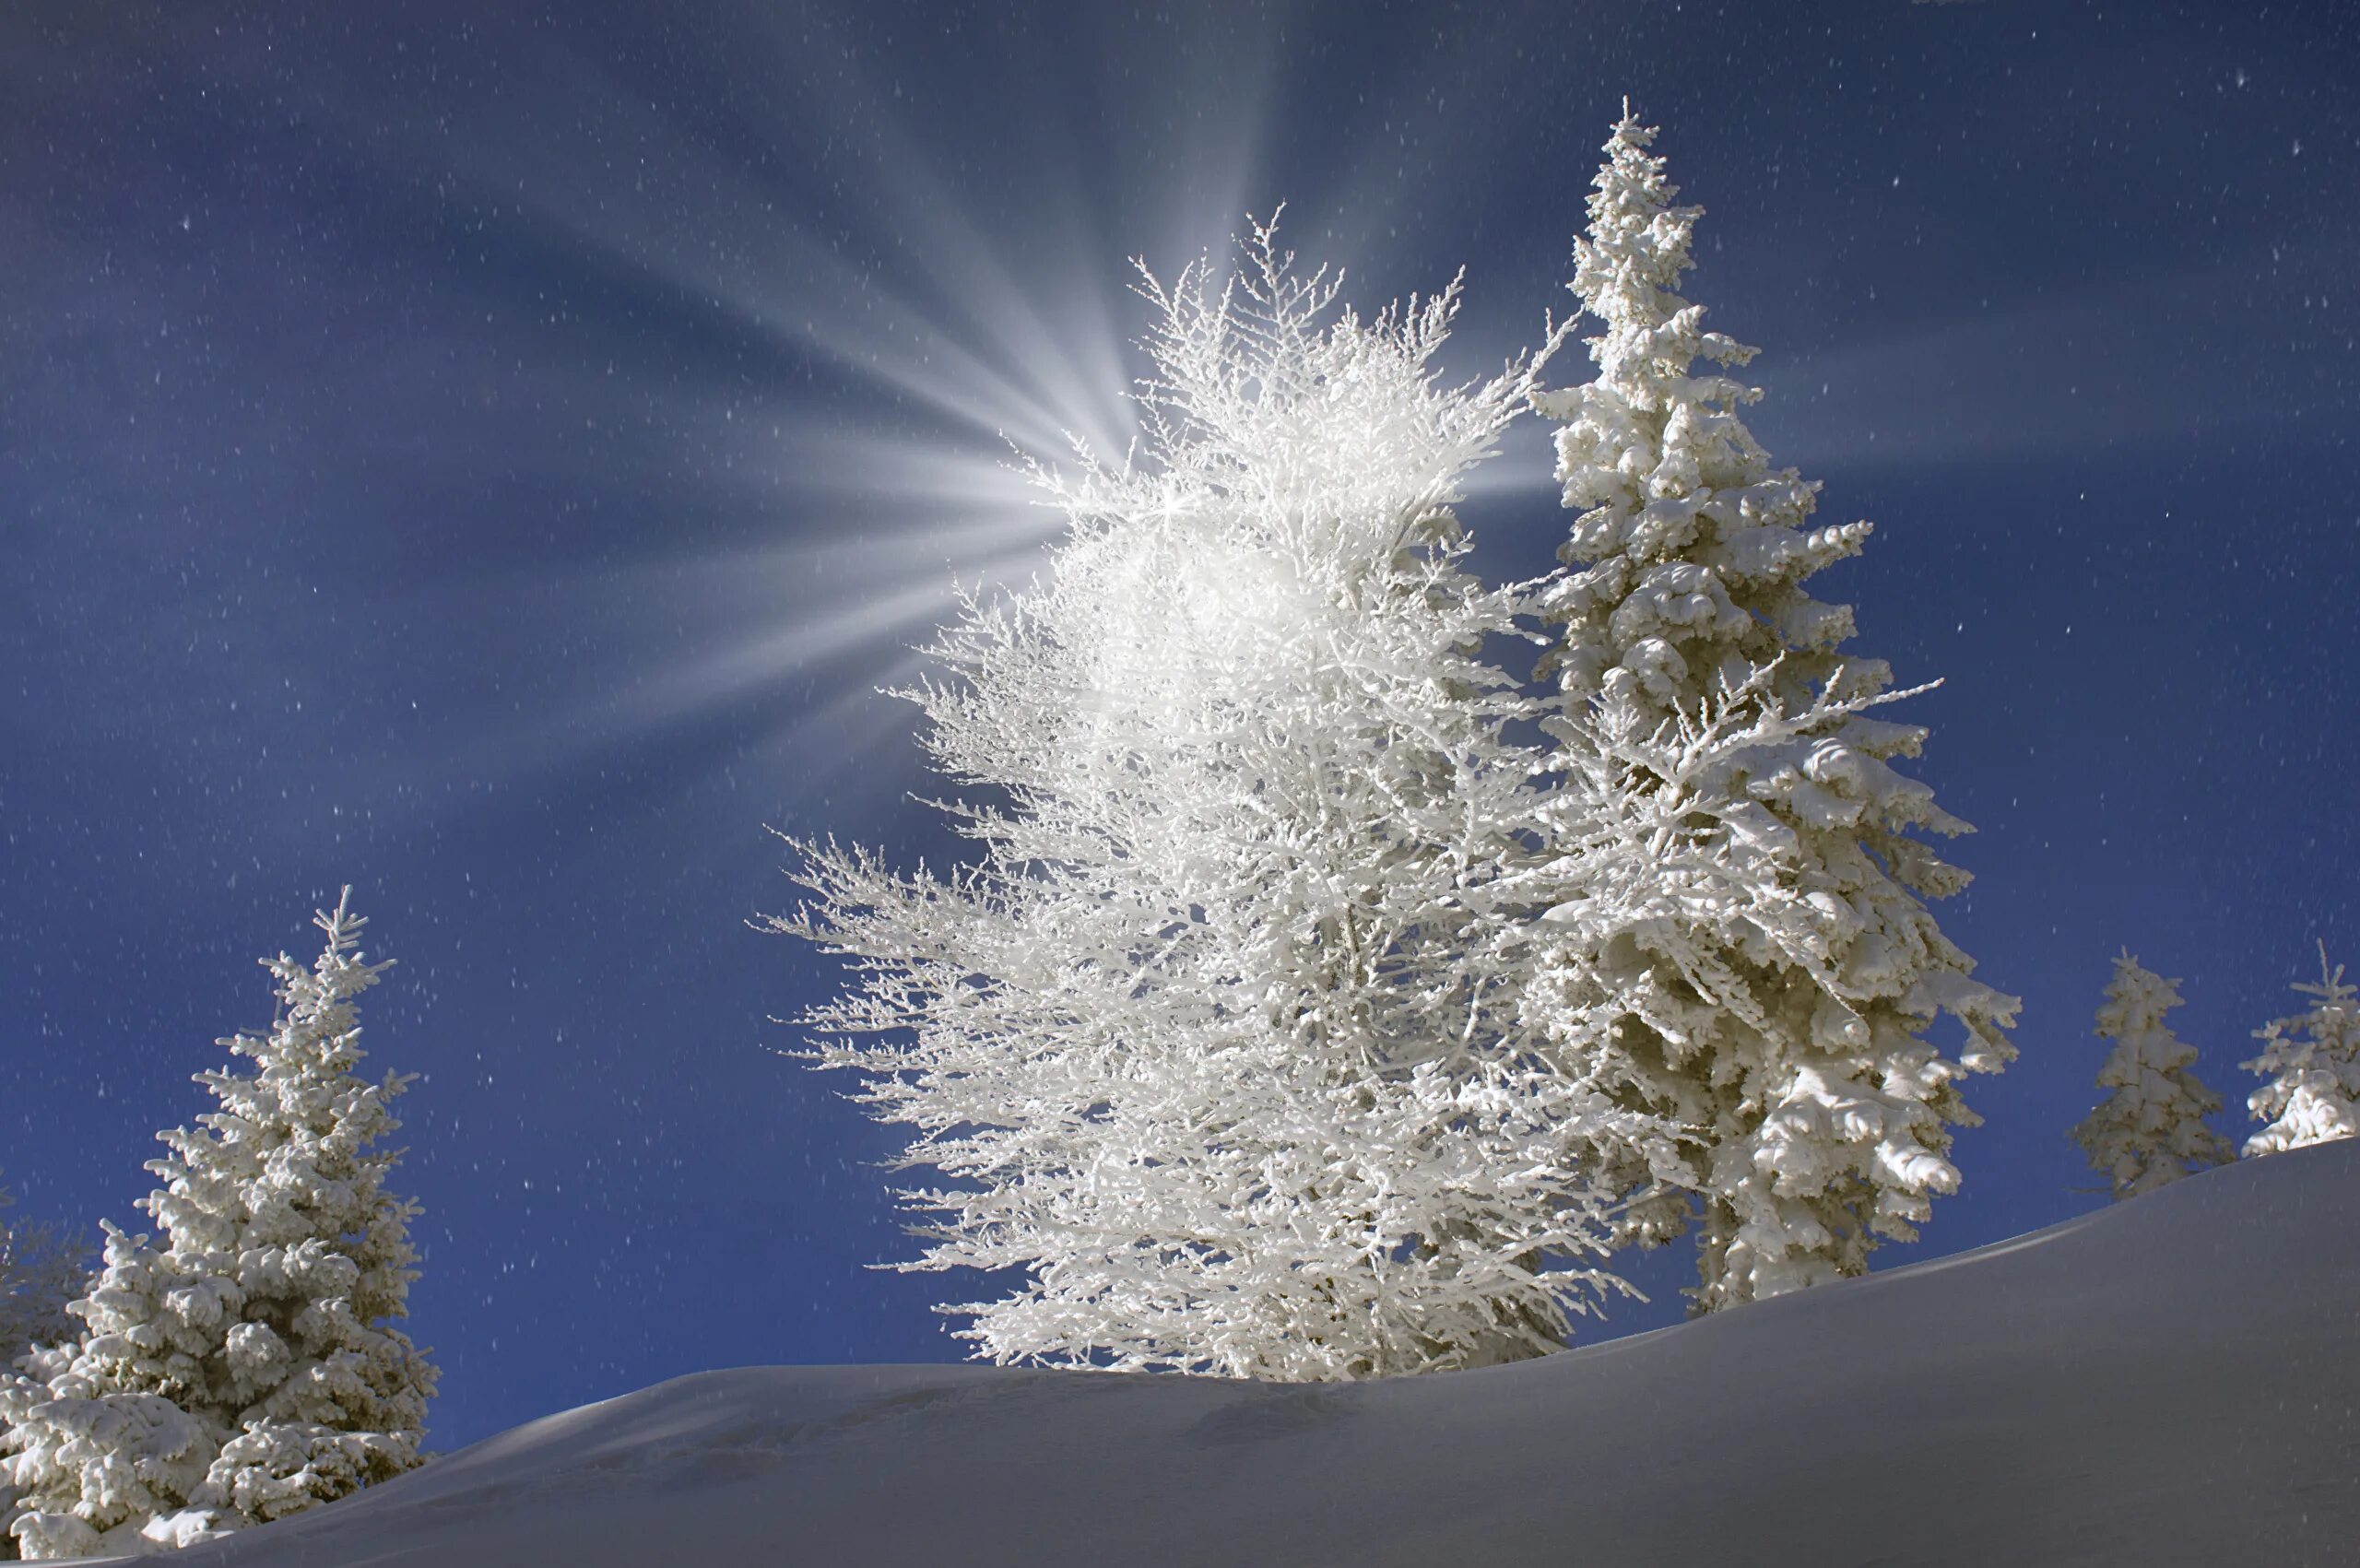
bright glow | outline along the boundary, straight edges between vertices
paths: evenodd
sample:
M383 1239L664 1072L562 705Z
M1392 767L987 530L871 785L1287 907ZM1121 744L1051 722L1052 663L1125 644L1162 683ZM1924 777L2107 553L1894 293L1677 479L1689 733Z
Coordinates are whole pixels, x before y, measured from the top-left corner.
M993 126L997 186L969 190L891 114L903 85L869 79L856 55L807 14L765 22L779 91L757 110L656 111L639 88L572 61L516 91L502 112L545 124L559 103L577 139L469 128L470 166L449 176L468 200L523 217L708 331L725 350L624 363L620 373L661 380L632 390L679 450L665 472L685 515L744 520L737 534L775 539L756 551L642 556L616 575L562 584L570 612L598 615L632 662L584 659L572 706L499 737L476 761L491 772L555 766L751 701L776 714L772 750L805 773L874 762L873 748L907 737L912 714L873 690L900 678L953 607L953 590L1029 576L1059 517L1038 505L1017 463L1068 461L1077 446L1119 460L1139 430L1128 394L1144 363L1131 341L1149 320L1126 258L1141 253L1165 277L1201 253L1223 254L1251 209L1271 208L1281 193L1260 188L1261 138L1282 70L1285 6L1241 18L1217 49L1158 61L1156 80L1140 83L1134 39L1109 30L1103 91L1124 82L1127 125L1157 125L1150 159L1123 159L1114 189L1053 110L1023 126ZM1351 224L1304 222L1300 245L1325 262L1384 231L1396 190ZM1358 202L1399 183L1390 159L1376 150L1330 182ZM1479 492L1548 483L1528 459L1482 472ZM646 535L660 539L675 520L649 515Z

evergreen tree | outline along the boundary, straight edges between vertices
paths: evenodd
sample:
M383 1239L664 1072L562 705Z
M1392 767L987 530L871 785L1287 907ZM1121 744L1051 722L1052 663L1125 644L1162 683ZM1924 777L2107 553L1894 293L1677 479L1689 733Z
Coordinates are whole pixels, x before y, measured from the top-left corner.
M71 1337L76 1323L65 1309L85 1288L92 1260L90 1252L53 1224L6 1215L17 1203L13 1194L0 1188L0 1367L10 1365L33 1347L54 1344Z
M1589 1084L1516 1033L1523 921L1508 848L1530 822L1532 759L1503 737L1526 704L1481 654L1485 638L1515 631L1511 603L1469 578L1453 501L1533 386L1529 363L1471 387L1439 386L1433 370L1457 293L1368 322L1333 311L1333 280L1291 274L1261 231L1248 274L1221 289L1196 267L1159 304L1144 462L1041 480L1069 520L1047 580L969 613L934 651L952 678L914 690L935 768L987 797L948 808L977 848L976 864L951 876L895 874L872 854L799 843L809 906L772 925L852 959L853 989L807 1014L819 1065L860 1072L872 1114L915 1130L904 1160L950 1179L903 1196L930 1218L918 1269L1023 1269L1013 1294L952 1307L985 1358L1320 1381L1479 1364L1552 1350L1610 1280L1582 1261L1605 1237L1604 1209L1572 1152L1606 1115Z
M2203 1118L2221 1109L2221 1100L2194 1075L2195 1049L2180 1041L2164 1021L2166 1013L2182 1003L2177 983L2147 971L2126 951L2116 959L2114 975L2096 1018L2096 1034L2116 1043L2095 1081L2113 1091L2072 1133L2094 1169L2108 1179L2116 1201L2156 1189L2195 1171L2223 1164L2235 1157L2228 1140L2204 1124Z
M2360 1131L2360 990L2343 981L2343 966L2330 967L2323 942L2319 949L2322 978L2319 984L2297 984L2293 989L2316 1000L2305 1012L2272 1021L2254 1033L2264 1044L2260 1055L2244 1066L2269 1080L2248 1097L2249 1114L2267 1125L2244 1144L2246 1156L2264 1155L2353 1137Z
M191 1540L281 1516L414 1468L435 1372L398 1328L416 1256L406 1232L418 1208L384 1187L398 1152L376 1146L398 1126L386 1109L408 1079L362 1079L355 999L388 965L363 962L348 889L334 912L316 916L326 945L311 969L284 955L265 962L277 982L278 1016L270 1032L218 1042L254 1066L251 1076L222 1068L195 1075L220 1108L159 1138L171 1152L147 1166L163 1182L142 1204L162 1232L157 1239L108 1226L103 1270L70 1310L87 1325L77 1342L31 1361L0 1398L18 1515L11 1530L27 1557L51 1557Z
M1686 759L1684 832L1701 853L1706 896L1667 892L1649 913L1568 922L1539 970L1532 1000L1580 1051L1602 1017L1615 1020L1604 1070L1627 1107L1671 1117L1684 1133L1679 1145L1600 1143L1593 1157L1635 1201L1624 1217L1623 1238L1660 1244L1700 1221L1698 1310L1713 1309L1861 1270L1880 1240L1912 1238L1934 1195L1956 1188L1950 1127L1974 1123L1957 1080L2007 1062L2016 1002L1981 984L1921 901L1956 891L1967 879L1915 834L1965 831L1893 761L1918 755L1926 731L1870 716L1891 682L1886 665L1840 651L1854 629L1850 609L1812 598L1806 580L1862 548L1870 525L1812 525L1818 486L1772 464L1738 413L1760 394L1723 371L1746 364L1756 351L1702 326L1704 311L1677 294L1699 208L1677 206L1648 129L1626 113L1607 145L1572 286L1606 331L1589 343L1599 373L1590 383L1534 400L1557 421L1558 474L1575 518L1562 572L1534 603L1562 631L1543 665L1564 692L1557 733L1574 768L1608 736L1634 790L1671 787L1636 752ZM1945 1012L1965 1029L1954 1058L1927 1038Z

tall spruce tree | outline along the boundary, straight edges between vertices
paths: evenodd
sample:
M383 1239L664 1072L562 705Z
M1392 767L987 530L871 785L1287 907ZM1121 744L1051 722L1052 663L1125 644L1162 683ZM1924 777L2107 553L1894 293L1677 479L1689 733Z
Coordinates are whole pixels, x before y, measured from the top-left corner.
M104 1266L86 1295L67 1309L87 1325L78 1341L30 1361L0 1397L16 1515L10 1533L29 1559L179 1544L285 1515L414 1468L436 1373L399 1328L416 1256L406 1231L418 1208L384 1185L399 1154L378 1144L399 1126L387 1109L408 1079L362 1079L355 999L389 966L364 962L348 888L335 911L315 916L326 944L310 969L284 954L265 962L277 982L278 1017L269 1032L218 1042L254 1068L198 1073L219 1109L159 1137L171 1152L147 1166L163 1182L143 1203L161 1238L107 1229Z
M2313 999L2313 1005L2301 1013L2272 1021L2255 1033L2264 1049L2245 1067L2267 1079L2248 1100L2250 1115L2268 1124L2246 1141L2244 1154L2258 1156L2360 1136L2360 990L2343 981L2343 966L2330 966L2323 942L2320 947L2321 982L2296 984L2294 990Z
M1847 654L1852 611L1812 597L1807 579L1862 548L1870 525L1813 525L1818 485L1772 463L1738 414L1761 394L1728 373L1756 352L1703 326L1704 310L1676 293L1701 208L1678 206L1648 129L1626 112L1607 144L1572 287L1605 330L1589 343L1597 378L1535 402L1560 423L1557 474L1575 518L1562 572L1534 604L1561 631L1543 665L1564 693L1557 734L1568 751L1595 750L1607 736L1640 792L1651 786L1634 748L1686 758L1684 831L1712 865L1697 896L1666 896L1641 917L1568 921L1532 992L1535 1009L1561 1020L1575 1050L1603 1016L1616 1020L1606 1063L1622 1104L1674 1119L1684 1134L1676 1146L1603 1143L1593 1153L1620 1187L1637 1196L1622 1233L1654 1244L1699 1226L1698 1310L1709 1310L1862 1270L1880 1240L1913 1238L1935 1195L1955 1189L1950 1127L1973 1124L1957 1080L2004 1065L2017 1002L1980 983L1921 901L1955 892L1967 879L1915 834L1965 831L1893 761L1917 756L1926 731L1870 716L1892 678L1884 663ZM1955 1056L1928 1039L1942 1013L1965 1028Z
M2191 1173L2227 1162L2236 1156L2227 1139L2205 1125L2203 1118L2221 1109L2222 1102L2192 1071L2198 1052L2178 1039L2164 1020L2169 1010L2183 1004L2176 983L2149 972L2126 951L2117 958L2106 1001L2097 1011L2095 1033L2115 1043L2095 1081L2112 1091L2072 1132L2094 1170L2107 1178L2115 1201L2147 1193Z
M1533 759L1503 733L1526 707L1482 645L1515 630L1511 603L1469 576L1455 504L1462 480L1533 390L1532 365L1462 388L1434 377L1457 293L1369 321L1336 310L1333 280L1291 273L1262 231L1245 275L1223 288L1198 267L1162 291L1142 461L1044 481L1069 522L1048 579L970 612L935 650L950 678L915 690L936 770L982 796L949 809L975 846L975 864L951 876L896 874L873 855L804 843L797 874L814 901L773 925L850 958L852 988L807 1014L820 1065L858 1072L871 1114L914 1130L904 1161L949 1178L904 1195L928 1219L919 1268L1022 1269L1010 1295L950 1307L986 1358L1320 1381L1466 1366L1554 1350L1608 1280L1586 1262L1607 1234L1603 1208L1575 1152L1610 1114L1583 1075L1522 1042L1516 1020L1526 934L1507 849L1531 820Z

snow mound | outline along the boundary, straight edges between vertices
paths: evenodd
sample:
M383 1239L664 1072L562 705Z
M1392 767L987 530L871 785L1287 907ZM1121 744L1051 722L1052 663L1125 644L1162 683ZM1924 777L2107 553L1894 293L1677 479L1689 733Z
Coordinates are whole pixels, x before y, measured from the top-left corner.
M2245 1161L2083 1219L1972 1254L1779 1298L1689 1325L1507 1367L1368 1384L1309 1385L950 1366L773 1368L703 1373L529 1424L325 1509L179 1554L189 1566L820 1563L1183 1565L1746 1564L1750 1567L2351 1562L2360 1522L2360 1142Z

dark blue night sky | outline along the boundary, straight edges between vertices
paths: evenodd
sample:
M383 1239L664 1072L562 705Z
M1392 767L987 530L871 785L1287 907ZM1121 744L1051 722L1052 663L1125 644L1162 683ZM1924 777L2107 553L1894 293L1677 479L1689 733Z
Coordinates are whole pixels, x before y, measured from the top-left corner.
M1934 730L1920 774L1980 831L1955 856L1979 878L1943 920L1990 981L2026 998L2019 1065L1968 1090L1989 1126L1961 1137L1965 1193L1941 1204L1918 1256L2014 1235L2098 1202L2066 1130L2095 1099L2090 1018L2119 946L2187 984L2180 1030L2234 1104L2251 1028L2293 1008L2319 943L2360 966L2360 521L2350 435L2360 418L2360 8L2220 0L1239 6L584 4L560 6L16 5L0 24L0 1166L35 1215L132 1223L155 1131L209 1108L187 1075L221 1061L215 1038L269 1019L264 952L315 950L309 913L348 880L393 971L364 1009L373 1064L413 1071L403 1183L427 1205L412 1328L444 1368L437 1447L687 1371L749 1362L944 1361L960 1353L927 1306L967 1287L864 1267L909 1253L873 1163L893 1142L783 1051L828 961L745 924L791 901L769 824L940 856L903 705L879 696L965 580L1028 572L1047 516L1023 507L1000 438L1052 452L1060 429L1118 442L1143 310L1126 291L1130 255L1168 273L1283 199L1292 244L1350 268L1365 305L1469 274L1457 365L1476 373L1558 311L1597 147L1627 93L1705 218L1688 294L1763 354L1754 431L1825 488L1823 515L1881 524L1865 559L1820 581L1859 607L1858 650L1945 686L1906 710ZM1468 514L1498 573L1538 571L1564 532L1535 428ZM1658 1300L1613 1331L1674 1319L1683 1260L1641 1267Z

